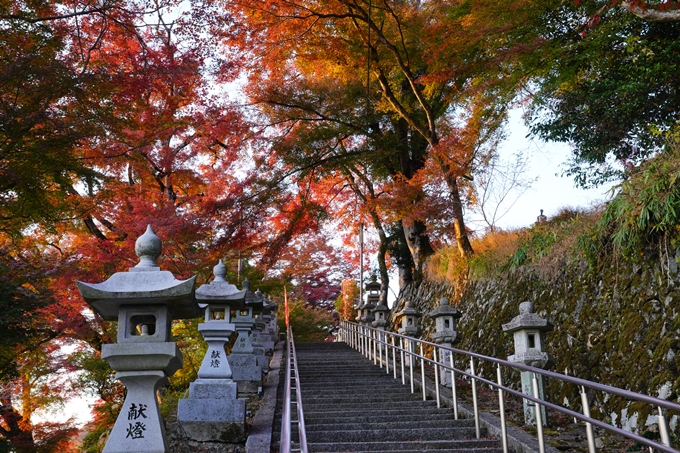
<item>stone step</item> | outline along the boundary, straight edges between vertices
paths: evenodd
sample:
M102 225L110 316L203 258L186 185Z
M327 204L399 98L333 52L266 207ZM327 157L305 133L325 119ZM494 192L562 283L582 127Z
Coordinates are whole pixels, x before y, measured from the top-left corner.
M308 423L306 418L305 424L308 435L312 432L323 431L340 430L345 431L349 430L353 431L368 430L374 431L378 430L385 431L400 427L408 427L409 430L418 429L444 429L467 428L471 427L469 423L458 423L457 421L445 420L430 420L412 421L406 424L395 425L393 422L374 422L376 421L360 422L328 423Z
M308 410L314 411L315 410L323 410L326 408L329 410L339 410L356 409L360 413L364 410L365 406L363 406L357 402L343 403L334 403L330 405L327 403L307 403L303 396L303 408L305 412ZM436 408L436 402L431 400L425 401L402 400L404 401L393 401L389 403L391 408L397 409L400 408L414 408L416 403L417 404ZM378 406L377 409L386 408L383 406Z
M307 424L336 423L368 422L377 423L391 423L393 427L395 423L406 423L404 426L411 426L407 423L419 421L437 421L442 420L450 423L463 422L462 418L456 421L451 413L439 413L421 412L400 415L382 414L378 413L369 415L362 414L358 416L356 411L350 411L334 412L330 411L322 412L307 411L304 416ZM467 426L468 420L463 424Z
M308 405L323 404L328 404L351 403L355 402L364 406L369 405L388 405L393 402L398 402L406 400L414 402L422 402L422 395L406 393L375 395L367 395L363 393L357 394L337 395L333 391L334 395L306 395L303 387L302 396L303 408Z
M431 428L416 428L412 429L408 428L394 428L387 430L343 430L338 427L331 431L312 431L307 433L307 439L309 443L322 442L347 442L402 441L417 441L442 440L475 438L475 428L465 427Z
M386 441L351 443L344 442L330 443L308 443L309 452L319 453L324 452L373 452L398 451L403 453L410 452L437 451L441 453L449 451L459 453L473 452L482 449L484 453L497 453L502 452L502 448L498 444L497 440L459 440L427 441L419 442L415 446L413 442L384 442Z
M348 422L364 423L373 422L378 422L407 423L418 419L427 420L442 420L455 421L453 413L443 412L437 412L433 413L429 412L413 414L411 410L402 415L395 415L376 413L373 415L360 414L358 417L355 411L350 412L317 412L315 413L305 412L305 421L306 425L335 422L339 423Z
M364 408L358 413L352 408L345 410L338 410L334 408L324 408L313 410L310 408L303 408L305 417L320 416L322 417L335 414L344 417L371 417L384 416L389 417L414 416L432 416L442 414L454 416L452 410L447 408L436 408L436 406L424 408L415 411L409 406L397 409L389 408Z

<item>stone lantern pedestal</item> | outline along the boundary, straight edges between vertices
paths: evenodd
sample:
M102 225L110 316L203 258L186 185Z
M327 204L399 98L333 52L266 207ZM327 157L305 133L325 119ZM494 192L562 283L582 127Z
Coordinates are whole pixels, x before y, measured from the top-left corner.
M449 304L448 298L441 298L439 307L429 313L429 316L435 320L435 332L431 335L434 342L444 346L451 347L462 339L456 329L456 321L462 316L460 312ZM451 358L452 352L443 348L438 356L438 361L447 366L451 364ZM452 384L451 375L452 373L447 371L440 374L441 383L450 388Z
M245 412L246 400L237 398L237 383L232 380L232 371L225 349L225 345L235 331L235 327L231 320L231 311L243 308L246 291L240 291L225 280L226 268L221 261L214 268L215 279L209 284L203 285L196 291L196 298L201 308L205 309L205 322L198 325L198 329L209 346L198 373L198 379L190 385L190 398L178 401L178 420L188 437L197 441L239 442L245 439Z
M155 260L161 255L161 242L149 226L146 231L136 242L135 250L140 259L139 264L127 272L114 273L106 282L95 284L76 282L82 297L104 320L118 320L118 343L102 345L102 356L116 372L116 377L125 385L127 392L123 406L103 451L107 453L139 453L143 452L164 453L169 451L164 425L158 409L157 391L182 365L182 356L176 344L171 341L171 323L173 319L193 318L200 315L200 311L194 301L194 277L184 281L176 280L170 271L161 271Z
M513 333L515 354L508 357L509 361L543 369L548 368L555 362L551 355L544 351L545 343L545 333L553 330L553 325L534 313L534 305L530 302L522 302L519 307L520 314L502 327L505 332ZM535 396L533 386L533 373L524 370L521 374L522 392L529 395ZM528 400L524 399L525 424L536 426L535 404ZM545 400L543 377L537 374L539 399ZM545 407L541 405L541 416L543 424L547 426L547 415Z

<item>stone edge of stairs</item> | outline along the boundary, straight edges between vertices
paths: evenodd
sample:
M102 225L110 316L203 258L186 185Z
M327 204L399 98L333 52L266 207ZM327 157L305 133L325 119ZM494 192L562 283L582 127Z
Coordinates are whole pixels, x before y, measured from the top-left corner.
M284 346L286 345L286 341L279 341L276 345L270 363L270 367L266 382L263 389L263 401L254 418L252 428L248 436L245 447L246 453L270 453L271 441L277 396L282 363Z

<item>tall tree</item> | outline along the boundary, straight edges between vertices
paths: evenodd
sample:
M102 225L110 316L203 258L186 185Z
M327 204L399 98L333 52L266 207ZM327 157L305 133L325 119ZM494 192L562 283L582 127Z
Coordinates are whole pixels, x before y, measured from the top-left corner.
M369 10L369 2L301 1L294 2L230 2L228 6L246 34L228 37L227 42L253 54L248 67L250 78L247 93L283 137L312 126L317 134L314 144L335 138L334 150L341 141L349 152L333 155L316 152L312 149L289 146L287 152L280 152L281 157L290 159L290 151L303 156L308 165L334 164L338 158L370 165L374 174L386 179L408 181L424 168L441 140L440 127L442 122L456 123L459 127L448 129L453 134L467 128L466 121L457 120L459 111L480 93L491 89L492 83L480 83L481 77L497 70L502 48L484 49L493 40L484 34L488 27L473 28L468 22L472 13L465 5L445 2L375 2ZM418 280L425 259L432 253L425 218L399 219L411 254L414 274ZM459 178L474 169L474 155L462 158L442 145L437 154L447 180L452 204L462 207ZM451 210L455 218L457 244L463 254L471 253L462 208ZM501 107L486 121L496 124L504 120ZM508 92L496 91L496 106L504 106L502 100ZM502 20L495 17L493 22L496 26ZM477 134L481 144L485 135ZM290 143L290 136L281 140Z

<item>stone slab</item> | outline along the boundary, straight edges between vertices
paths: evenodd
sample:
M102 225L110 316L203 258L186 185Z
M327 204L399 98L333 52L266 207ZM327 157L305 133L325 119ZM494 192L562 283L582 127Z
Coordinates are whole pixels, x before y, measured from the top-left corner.
M236 383L230 380L216 380L198 379L198 380L190 384L190 399L217 399L232 400L236 399L237 386Z
M246 401L242 399L183 399L178 402L178 419L187 436L191 439L199 441L240 442L245 440L245 409Z

